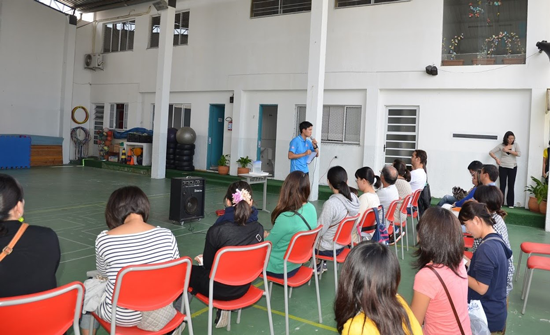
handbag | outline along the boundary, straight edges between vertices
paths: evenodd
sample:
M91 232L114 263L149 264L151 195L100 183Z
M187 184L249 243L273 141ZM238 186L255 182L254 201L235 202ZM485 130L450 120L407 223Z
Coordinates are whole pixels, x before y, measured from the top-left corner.
M1 253L0 254L0 262L8 255L10 255L13 251L13 249L16 244L19 240L29 225L26 223L22 223L20 227L12 239L8 244L8 245L3 248Z
M430 265L426 265L426 267L432 270L435 274L441 283L444 289L448 299L450 303L456 320L462 335L465 335L465 333L459 318L455 307L451 297L445 284L438 272L431 266Z
M158 331L165 327L174 317L176 315L176 311L171 302L170 304L162 308L156 310L148 311L142 311L142 319L137 325L138 328L143 330L150 331Z
M91 278L84 281L85 292L83 305L82 312L84 314L87 312L95 312L101 303L105 300L106 294L106 286L108 282L108 279L98 274Z

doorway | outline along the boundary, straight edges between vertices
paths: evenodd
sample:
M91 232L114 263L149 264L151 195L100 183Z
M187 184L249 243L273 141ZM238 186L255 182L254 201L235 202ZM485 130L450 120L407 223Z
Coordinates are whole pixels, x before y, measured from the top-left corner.
M277 125L278 107L277 105L260 105L259 112L258 138L257 155L257 160L262 161L262 171L267 172L274 175L276 144Z
M225 105L221 104L211 104L209 110L209 122L207 154L207 169L216 170L218 165L218 161L223 153L224 122Z
M384 149L384 160L385 164L392 164L395 159L401 159L407 166L411 166L411 156L417 146L418 128L418 107L387 107L387 118Z

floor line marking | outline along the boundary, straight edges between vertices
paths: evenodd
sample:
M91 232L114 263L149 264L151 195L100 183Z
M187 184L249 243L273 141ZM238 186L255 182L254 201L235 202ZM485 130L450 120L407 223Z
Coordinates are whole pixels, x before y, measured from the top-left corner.
M191 317L194 318L208 311L209 308L207 307L204 308L194 313L192 313Z
M58 238L62 239L75 243L83 245L87 247L94 247L89 244L82 243L77 241L72 240L62 236L58 236Z
M72 206L68 207L64 207L58 208L60 207L47 209L42 210L26 211L26 214L31 214L44 213L58 211L76 209L82 208L93 207L106 204L106 202L100 202L96 203L85 205Z
M75 258L66 260L59 262L62 263L60 264L65 263L77 260L91 257L95 257L96 256L95 253L94 254L86 256Z
M289 314L289 319L291 319L319 328L331 331L336 333L338 332L336 328L325 325L295 316L291 314ZM273 315L274 314L280 315L284 317L286 313L277 310L271 309ZM267 311L266 307L254 304L252 307L262 310Z
M91 249L94 249L94 247L90 246L90 247L82 249L80 249L72 251L61 253L61 255L66 255L72 253L78 252Z

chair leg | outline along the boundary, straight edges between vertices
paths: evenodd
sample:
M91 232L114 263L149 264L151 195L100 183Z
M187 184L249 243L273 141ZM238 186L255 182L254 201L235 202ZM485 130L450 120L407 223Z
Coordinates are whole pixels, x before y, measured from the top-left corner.
M337 269L338 271L336 258L336 254L334 251L334 258L333 256L334 262L334 271L335 289L335 295L337 292L338 282Z
M269 287L269 291L268 293L270 296L271 297L273 286L273 282L270 282Z
M529 272L529 268L526 268L524 275L523 284L521 294L521 299L523 300L525 296L525 294L527 283L527 279Z
M231 330L231 319L232 311L229 311L228 322L227 329L226 327L227 331L229 331ZM240 322L240 317L238 316L237 324L238 323ZM240 314L240 309L239 312Z
M289 296L289 300L290 299L292 295L293 288L291 287L290 286L289 294L288 298Z
M523 304L522 314L525 314L526 305L528 300L528 296L530 288L532 278L534 270L534 269L535 268L527 270L529 271L529 277L527 286L527 290L525 295L524 306Z
M287 293L288 295L288 284L287 286L285 282L284 289L284 293L285 311L285 325L286 335L289 335L289 317L288 298L289 300Z
M270 331L270 335L274 335L273 322L272 317L271 304L269 294L265 294L266 298L266 302L268 317ZM267 280L264 275L264 287L268 286L267 285ZM264 274L265 276L265 271ZM240 314L240 309L239 312Z
M212 335L213 319L212 312L213 314L213 306L211 305L209 305L208 316L208 335Z
M393 228L394 240L394 244L396 256L397 258L398 256L397 244L396 237L397 237L396 234L396 228L394 223L392 221Z
M314 273L315 278L315 282L317 299L318 308L319 318L319 323L322 323L322 321L321 304L320 299L319 282L317 276L316 277Z
M409 242L408 225L408 217L405 221L406 237L407 251L409 251Z
M518 282L517 281L518 276L521 271L521 261L523 253L524 252L520 250L520 252L518 262L516 268L516 272L514 276L514 281Z
M236 323L239 324L240 324L241 315L242 309L239 309L237 313L237 319Z

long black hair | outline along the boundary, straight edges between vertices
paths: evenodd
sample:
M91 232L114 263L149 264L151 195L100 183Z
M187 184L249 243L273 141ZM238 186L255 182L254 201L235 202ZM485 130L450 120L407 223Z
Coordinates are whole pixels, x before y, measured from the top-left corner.
M405 309L396 296L401 275L399 262L395 254L386 246L378 242L366 241L360 243L352 249L343 265L334 304L335 318L338 332L342 333L344 325L348 320L356 316L361 310L366 317L373 321L381 335L399 335L412 334L411 322ZM362 322L365 326L366 319Z
M460 276L457 271L461 263L464 250L464 241L460 222L451 211L438 207L432 207L427 209L420 219L417 226L418 240L417 245L418 249L412 254L417 258L413 265L419 270L432 261L435 266L442 265L446 266L450 269L458 276Z
M23 201L24 193L22 187L16 179L9 175L5 174L0 174L0 223L4 221L9 217L9 212L19 203L17 202ZM7 232L6 228L0 224L0 236L4 236Z
M374 171L369 167L363 167L356 170L355 175L356 178L367 180L370 184L372 186L379 188L381 184L381 181L379 176L375 175Z
M252 200L252 190L250 186L247 182L243 181L236 181L229 185L225 197L227 199L232 203L235 208L235 214L234 218L236 223L240 225L245 225L252 212L252 208L247 201L239 201L236 205L233 201L233 195L239 190L241 191L246 190L250 195Z
M340 194L344 195L348 200L352 201L350 189L347 183L348 178L347 173L343 167L339 166L335 166L330 168L327 174L327 178L330 184L334 189L338 190Z
M504 134L503 141L503 145L505 145L505 146L510 144L514 144L515 142L515 136L513 132L512 131L508 131ZM514 136L514 141L511 142L513 143L508 143L508 137L510 136Z
M406 181L410 182L411 179L410 172L407 168L405 163L401 160L399 159L395 159L392 165L397 171L399 176L403 177Z
M285 179L281 188L278 202L271 215L271 221L273 225L276 219L282 212L291 211L296 211L302 207L308 200L310 193L310 184L308 175L301 171L292 171Z

